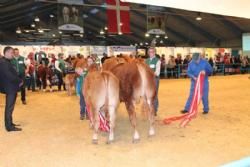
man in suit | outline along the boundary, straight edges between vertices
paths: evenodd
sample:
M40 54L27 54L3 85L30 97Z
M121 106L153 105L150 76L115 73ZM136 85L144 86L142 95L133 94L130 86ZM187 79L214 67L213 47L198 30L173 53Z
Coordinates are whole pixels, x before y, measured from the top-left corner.
M6 94L5 116L5 127L8 132L13 131L20 131L23 129L15 127L19 125L14 124L12 119L12 115L16 101L17 93L22 85L23 85L22 79L18 77L18 73L10 62L14 55L14 51L12 47L8 46L4 48L4 55L0 60L0 92Z
M19 51L16 47L14 50L14 57L11 61L11 62L16 70L18 74L18 76L22 79L23 83L22 87L21 88L21 100L24 105L26 105L26 100L25 83L26 71L25 58L22 56L20 56Z

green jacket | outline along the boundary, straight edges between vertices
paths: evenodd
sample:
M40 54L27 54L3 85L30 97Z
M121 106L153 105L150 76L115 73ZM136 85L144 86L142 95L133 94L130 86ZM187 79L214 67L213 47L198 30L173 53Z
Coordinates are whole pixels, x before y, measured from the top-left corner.
M156 69L156 65L159 60L157 57L152 58L154 59L147 58L149 59L146 59L146 63L155 73Z
M17 72L19 76L25 76L25 71L26 67L25 62L25 58L21 56L17 57L19 58L14 57L11 61L12 66L13 65Z
M64 73L66 69L65 65L65 61L61 59L57 60L59 61L59 67L62 71Z

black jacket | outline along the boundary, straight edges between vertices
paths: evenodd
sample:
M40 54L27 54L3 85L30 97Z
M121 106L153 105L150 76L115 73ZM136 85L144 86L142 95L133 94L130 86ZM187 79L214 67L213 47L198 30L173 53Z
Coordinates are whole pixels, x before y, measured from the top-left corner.
M0 91L1 93L10 94L17 93L19 91L21 82L22 82L21 78L19 78L17 72L14 68L10 61L10 60L7 59L3 57L1 58L0 59Z

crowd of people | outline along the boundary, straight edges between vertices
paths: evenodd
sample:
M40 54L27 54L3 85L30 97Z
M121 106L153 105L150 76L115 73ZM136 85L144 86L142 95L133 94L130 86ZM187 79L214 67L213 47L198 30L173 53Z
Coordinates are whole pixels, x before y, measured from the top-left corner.
M216 54L213 59L212 57L208 58L203 53L202 57L207 60L214 70L214 74L216 74L216 72L221 72L233 74L234 73L246 73L250 67L250 58L247 56L243 56L239 55L237 56L233 56L228 53L222 54L220 53ZM162 54L162 56L157 55L158 57L161 61L161 75L164 76L178 78L178 73L186 75L187 66L191 60L191 56L190 55L186 55L184 59L183 59L181 54L177 54L176 58L175 56L170 55L168 61L166 59L164 54Z

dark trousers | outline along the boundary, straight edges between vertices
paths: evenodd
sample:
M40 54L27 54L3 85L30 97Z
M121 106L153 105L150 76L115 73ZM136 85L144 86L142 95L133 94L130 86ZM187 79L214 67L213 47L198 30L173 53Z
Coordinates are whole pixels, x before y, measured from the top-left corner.
M31 87L33 92L34 90L35 92L35 78L33 74L31 75L30 76L27 81L28 82L27 85L29 91Z
M22 101L26 101L26 83L25 85L26 80L25 76L20 76L18 77L22 78L23 84L20 88L21 94L21 99Z
M160 77L155 77L156 87L156 96L154 102L154 108L156 114L158 112L159 102L158 97L158 93L159 87Z
M63 81L63 73L59 72L55 73L57 74L58 80L58 89L60 92L61 89L62 84L63 85L63 89L66 90L65 83Z
M7 130L10 129L11 129L13 121L12 116L12 115L14 108L16 100L17 94L18 93L14 93L12 94L6 94L6 99L5 114L5 126Z

